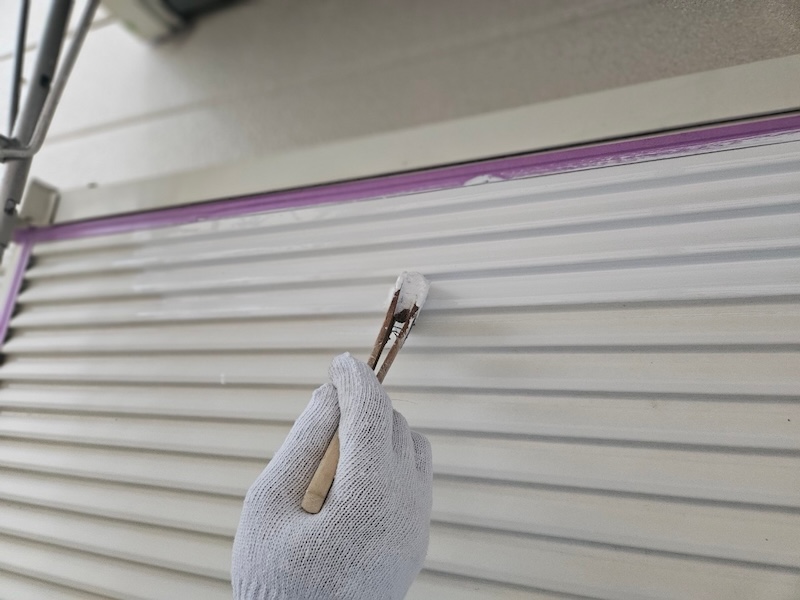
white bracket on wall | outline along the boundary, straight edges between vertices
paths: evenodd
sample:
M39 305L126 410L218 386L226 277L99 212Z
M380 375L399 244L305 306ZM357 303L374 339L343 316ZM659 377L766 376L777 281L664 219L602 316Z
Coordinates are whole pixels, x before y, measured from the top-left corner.
M54 219L60 195L58 190L40 180L34 178L29 182L20 207L19 218L24 225L41 227L52 224Z
M149 41L161 41L186 26L186 22L161 2L157 0L104 0L104 6L132 32Z

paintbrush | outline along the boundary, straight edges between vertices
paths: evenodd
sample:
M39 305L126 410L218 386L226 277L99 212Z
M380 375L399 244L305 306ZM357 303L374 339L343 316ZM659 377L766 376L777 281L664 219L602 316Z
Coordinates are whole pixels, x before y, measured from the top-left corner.
M402 272L390 294L389 305L382 325L367 363L376 373L378 381L382 382L406 340L426 299L430 284L424 276L417 272ZM301 504L302 508L308 513L315 514L321 510L335 477L339 456L339 436L337 430L332 438L308 487ZM381 366L377 366L382 353L391 340L393 343Z

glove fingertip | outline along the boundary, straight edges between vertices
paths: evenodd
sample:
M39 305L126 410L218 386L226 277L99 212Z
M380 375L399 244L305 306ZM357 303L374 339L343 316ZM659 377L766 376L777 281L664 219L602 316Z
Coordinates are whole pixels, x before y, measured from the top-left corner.
M339 423L339 408L336 388L331 384L326 384L314 391L306 407L296 420L282 444L275 452L267 466L248 491L246 501L255 495L263 495L266 490L280 490L280 494L289 498L293 504L299 506L304 493Z
M321 408L334 406L338 404L338 401L335 386L331 383L326 383L313 391L310 404L316 405Z
M335 387L328 383L316 389L313 393L306 407L295 421L284 442L273 458L272 462L276 463L286 460L302 460L302 455L320 456L337 427L339 420L339 408L337 395Z
M340 410L340 434L343 455L352 452L360 452L366 447L385 446L391 448L391 439L393 412L390 400L376 376L367 364L346 353L337 357L332 361L330 371L331 382L335 386Z
M314 391L308 403L305 408L297 418L293 429L297 430L301 430L327 423L338 421L339 416L338 405L338 399L335 387L331 383L326 383Z
M355 358L348 351L334 358L329 369L329 375L332 383L338 389L346 387L355 381L368 380L373 380L378 384L375 374L366 363Z
M343 418L347 418L347 413L353 413L358 414L367 405L371 413L384 413L384 417L391 417L391 403L372 369L365 363L353 357L348 352L336 357L332 362L330 369L330 379L337 391Z

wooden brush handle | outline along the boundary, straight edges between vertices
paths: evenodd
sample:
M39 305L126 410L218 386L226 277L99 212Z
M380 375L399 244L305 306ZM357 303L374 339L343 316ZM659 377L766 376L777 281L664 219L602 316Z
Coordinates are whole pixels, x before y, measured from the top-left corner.
M311 480L301 503L302 509L311 514L319 513L331 488L336 474L340 453L340 442L338 428L332 438ZM416 303L406 316L402 326L392 347L376 375L378 381L382 383L397 355L401 349L415 321L419 308ZM394 322L394 312L399 296L399 290L394 294L379 335L368 361L368 366L374 370L376 368L378 359L388 341L390 331Z
M340 452L340 442L337 428L310 482L301 504L302 509L311 514L319 513L331 488L337 469ZM399 297L399 289L393 295L378 337L368 361L368 366L374 370L379 357L388 341L390 332L394 319L394 313ZM391 364L391 360L377 375L379 381L382 382ZM392 362L397 351L391 357Z
M302 509L311 514L315 514L319 513L331 488L338 464L340 449L339 435L337 429L332 438L315 472L303 498L301 505Z
M332 438L315 472L303 498L301 505L302 509L311 514L319 513L332 486L336 474L340 453L340 442L338 428ZM388 369L378 374L378 380L382 383Z
M303 498L301 505L302 509L311 514L319 513L329 492L336 474L340 453L340 444L338 428L332 438L315 472ZM381 369L377 375L378 381L382 383L389 369ZM369 365L374 368L374 364Z

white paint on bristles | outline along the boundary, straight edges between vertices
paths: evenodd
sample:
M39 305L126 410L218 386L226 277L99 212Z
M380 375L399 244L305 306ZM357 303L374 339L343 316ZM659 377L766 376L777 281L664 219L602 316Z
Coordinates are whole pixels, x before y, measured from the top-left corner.
M410 310L415 304L421 309L427 297L428 291L431 283L419 272L402 272L397 280L393 292L400 291L397 304L395 310L395 315L405 310Z

